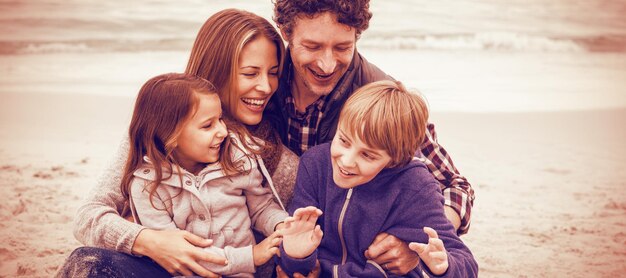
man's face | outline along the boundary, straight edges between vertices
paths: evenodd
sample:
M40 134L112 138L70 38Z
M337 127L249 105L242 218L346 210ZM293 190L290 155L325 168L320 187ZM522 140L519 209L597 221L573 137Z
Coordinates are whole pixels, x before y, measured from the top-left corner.
M347 70L354 54L356 41L356 30L349 26L339 23L331 12L323 12L310 19L305 16L296 18L291 37L288 38L295 74L294 78L300 92L310 96L322 96L330 93Z

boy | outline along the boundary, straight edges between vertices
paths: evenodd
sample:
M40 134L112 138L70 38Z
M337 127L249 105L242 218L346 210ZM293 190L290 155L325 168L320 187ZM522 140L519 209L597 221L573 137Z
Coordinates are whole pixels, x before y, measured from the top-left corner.
M444 215L444 201L437 182L422 162L413 159L413 155L424 139L428 115L426 104L420 97L407 91L400 83L392 81L378 81L360 88L347 101L340 114L337 132L332 142L313 147L303 155L300 162L294 195L289 211L293 216L285 221L280 261L281 268L290 275L294 273L308 273L319 259L323 276L346 277L387 276L386 264L380 265L365 257L365 252L378 233L387 232L407 242L413 242L410 246L421 258L420 264L407 275L421 277L423 272L430 276L473 277L477 275L478 267L470 251L457 236L453 226Z

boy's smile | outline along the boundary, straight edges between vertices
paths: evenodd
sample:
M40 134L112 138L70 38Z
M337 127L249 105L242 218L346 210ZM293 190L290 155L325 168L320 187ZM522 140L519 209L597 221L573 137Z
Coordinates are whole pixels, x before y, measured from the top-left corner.
M391 158L386 151L369 146L356 137L347 135L342 129L339 129L336 134L331 144L331 160L333 172L333 179L337 186L347 189L352 188L367 183L376 177L376 175L390 163Z

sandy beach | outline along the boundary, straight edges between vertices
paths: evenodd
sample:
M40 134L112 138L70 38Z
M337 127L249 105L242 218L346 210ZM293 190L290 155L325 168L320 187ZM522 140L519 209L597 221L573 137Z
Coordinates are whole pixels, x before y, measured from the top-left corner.
M470 232L462 238L472 250L479 263L481 277L619 277L626 271L626 172L626 131L623 127L626 117L626 109L567 112L507 113L454 113L432 112L432 120L437 126L440 141L452 155L457 166L475 187L477 197ZM130 97L112 97L70 94L14 94L6 93L0 106L0 194L4 195L0 210L0 277L51 277L73 249L81 245L72 236L72 217L125 131L134 99Z

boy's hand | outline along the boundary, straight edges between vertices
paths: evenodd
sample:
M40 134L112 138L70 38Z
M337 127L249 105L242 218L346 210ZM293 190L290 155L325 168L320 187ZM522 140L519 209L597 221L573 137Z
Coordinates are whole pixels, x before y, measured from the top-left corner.
M280 231L283 236L283 248L288 256L299 259L309 256L320 244L323 234L319 225L316 225L317 220L322 213L321 210L310 205L309 207L297 209L292 217L288 217L285 221L285 228Z
M409 248L416 252L422 260L428 267L432 273L438 276L444 274L447 270L449 266L448 261L448 256L442 241L438 237L437 232L433 229L428 227L424 227L424 232L429 235L429 239L428 244L424 244L420 243L412 242L409 244Z
M269 236L259 243L253 246L253 257L255 266L259 266L264 264L268 261L275 255L279 253L278 247L281 241L281 237L279 232L274 232Z

